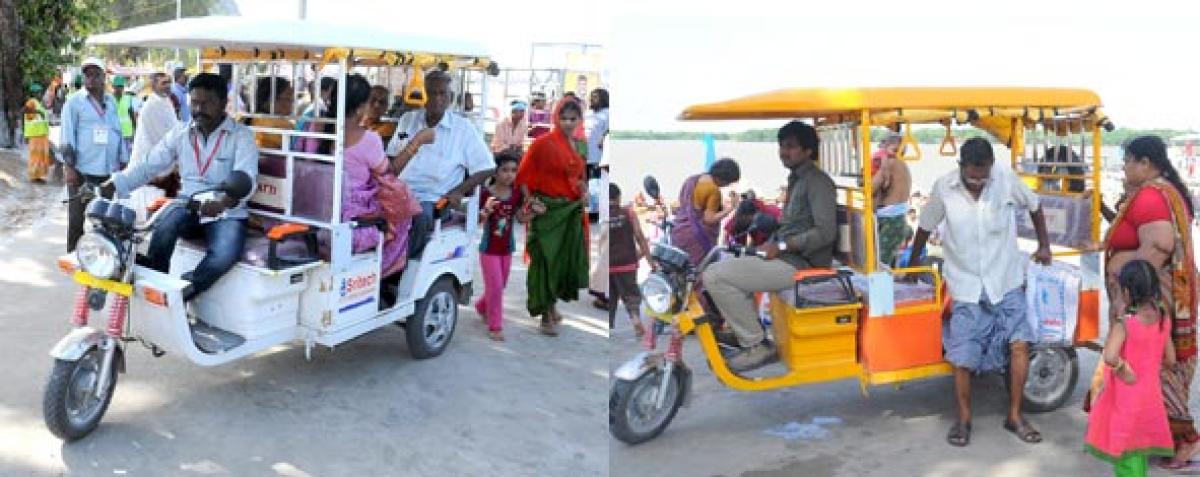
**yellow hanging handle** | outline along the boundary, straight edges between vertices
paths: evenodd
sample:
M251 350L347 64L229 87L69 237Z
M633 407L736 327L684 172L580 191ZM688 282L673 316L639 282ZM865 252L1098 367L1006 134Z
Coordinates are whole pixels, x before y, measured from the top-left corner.
M919 161L921 158L921 150L912 135L912 127L910 123L905 123L905 132L902 138L897 151L897 157L902 160L909 161Z
M956 140L952 133L952 131L949 123L944 123L946 130L946 134L943 139L939 148L939 155L946 157L952 157L957 155L957 149Z

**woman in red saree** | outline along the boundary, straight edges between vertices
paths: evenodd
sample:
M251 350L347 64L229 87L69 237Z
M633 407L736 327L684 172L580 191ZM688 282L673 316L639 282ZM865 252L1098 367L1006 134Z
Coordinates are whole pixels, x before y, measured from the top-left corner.
M538 138L529 148L520 164L515 183L522 191L535 215L529 226L526 249L530 262L527 278L527 308L531 316L541 316L541 333L551 336L557 336L556 324L562 319L555 307L556 301L572 301L578 298L578 290L588 285L588 266L586 216L584 210L587 198L585 174L585 162L572 143L571 133L582 120L582 108L578 102L565 98L556 106L552 121L554 129L551 133Z
M1181 468L1200 448L1200 441L1189 408L1189 390L1197 366L1196 323L1197 302L1196 271L1190 225L1194 215L1189 192L1168 157L1166 144L1156 136L1141 136L1125 145L1124 167L1126 195L1115 214L1107 213L1112 222L1105 239L1105 264L1110 320L1119 316L1128 308L1116 282L1116 275L1127 262L1137 259L1149 261L1157 271L1171 330L1170 334L1176 355L1176 364L1161 368L1161 385L1175 447L1175 458L1165 465L1169 468Z

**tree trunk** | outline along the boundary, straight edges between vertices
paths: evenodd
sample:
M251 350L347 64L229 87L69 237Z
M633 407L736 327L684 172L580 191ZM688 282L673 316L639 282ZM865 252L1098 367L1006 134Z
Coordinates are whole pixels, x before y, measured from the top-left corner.
M20 52L23 48L22 23L13 0L0 0L0 38L7 40L0 43L0 147L13 147L16 143L17 125L24 101L23 74L20 65Z

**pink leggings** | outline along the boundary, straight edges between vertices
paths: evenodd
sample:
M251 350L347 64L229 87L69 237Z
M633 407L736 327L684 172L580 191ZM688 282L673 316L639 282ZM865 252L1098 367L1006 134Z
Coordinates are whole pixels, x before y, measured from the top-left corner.
M510 272L512 260L512 255L491 255L481 252L480 259L482 272L485 284L485 291L483 296L475 305L476 311L482 315L486 316L486 322L490 331L498 331L502 330L503 308L503 296Z

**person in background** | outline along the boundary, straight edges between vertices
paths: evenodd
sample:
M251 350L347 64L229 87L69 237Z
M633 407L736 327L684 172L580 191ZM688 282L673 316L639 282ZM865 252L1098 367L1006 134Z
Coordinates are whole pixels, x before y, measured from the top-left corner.
M395 133L396 127L396 123L392 121L383 121L383 115L388 111L391 97L387 88L381 85L376 85L371 87L371 93L368 105L368 111L363 120L363 126L377 133L382 138L390 139Z
M295 127L297 131L316 132L331 134L336 133L336 124L313 121L317 118L332 119L336 117L337 103L336 95L337 85L337 80L331 77L322 77L319 82L320 90L319 94L314 101L305 108L296 123ZM334 146L334 141L312 138L296 137L293 142L293 150L303 151L308 153L331 154Z
M876 210L878 237L878 254L880 263L889 266L894 266L897 253L901 245L912 232L907 223L906 217L909 207L908 202L912 184L911 174L905 161L896 157L901 137L897 134L892 134L881 143L882 156L877 167L873 163L872 176L873 198Z
M294 91L290 81L285 78L276 76L264 76L257 79L253 112L257 115L271 115L267 117L260 117L244 118L243 123L249 126L277 129L290 130L295 127L290 117L293 113ZM283 135L261 131L255 131L255 139L257 146L261 149L282 149Z
M40 84L35 83L30 86L31 97L25 102L23 120L23 133L28 146L29 156L27 166L27 174L30 181L36 183L44 183L52 161L49 137L49 113L37 98L42 88Z
M1144 260L1136 259L1126 263L1116 278L1126 307L1110 325L1109 333L1104 346L1101 390L1092 403L1088 421L1084 448L1098 458L1112 464L1116 477L1144 477L1148 475L1148 456L1173 456L1171 429L1168 420L1159 378L1162 368L1175 365L1175 352L1170 338L1171 328L1167 322L1171 317L1162 306L1162 289L1154 266Z
M176 127L179 123L171 100L171 79L166 73L158 72L151 76L152 91L143 104L139 116L140 123L134 134L130 164L132 166L144 161L149 152L165 137L168 132ZM173 186L165 183L154 183L172 197L174 190L178 188L177 184Z
M117 101L117 110L121 131L123 147L127 149L127 153L131 151L134 134L138 119L138 114L136 110L139 105L134 91L126 89L127 78L124 76L114 76L112 83L114 92L113 94Z
M640 315L641 295L637 280L640 261L649 255L650 247L637 217L631 208L621 206L621 189L614 183L609 183L609 229L610 243L608 273L610 298L608 302L610 329L614 328L618 302L623 302L637 337L643 337L646 332Z
M179 118L181 122L187 122L191 120L191 116L188 98L188 76L185 67L177 63L173 69L173 75L174 81L171 87L172 91L179 114Z
M687 252L693 265L698 264L709 251L718 244L721 223L738 208L736 199L730 208L722 210L722 199L721 188L726 187L740 180L740 168L737 162L730 158L722 158L712 164L708 173L696 174L685 180L679 196L680 207L675 211L674 227L670 231L673 245Z
M577 101L565 98L558 103L554 117L555 130L550 134L537 139L526 153L519 167L516 183L526 197L530 198L535 216L531 221L526 247L530 262L527 278L527 308L531 316L541 316L540 332L549 336L558 336L556 326L562 319L554 304L559 301L572 301L577 299L579 289L586 287L588 281L587 218L584 210L588 199L584 160L572 144L571 133L582 121L582 109Z
M504 290L507 285L515 246L514 230L518 222L528 224L530 219L530 211L526 206L528 202L520 191L514 187L520 157L508 152L501 152L495 156L496 171L491 184L483 189L481 199L484 203L480 218L485 224L479 249L481 269L485 285L484 295L475 303L475 309L487 325L489 338L496 341L503 341Z
M603 88L597 88L590 93L589 106L593 113L591 127L587 134L588 148L587 158L589 169L589 178L599 177L598 166L601 162L604 146L609 130L609 92Z
M73 253L77 242L84 231L84 214L86 206L78 195L84 182L95 186L103 183L127 161L128 154L123 146L116 101L113 97L105 92L105 66L99 59L89 58L82 63L81 70L85 89L73 93L68 99L63 111L61 135L62 163L69 196L75 200L69 200L67 250Z
M530 124L529 137L535 139L543 135L551 130L550 119L550 113L546 107L546 99L544 93L536 92L531 97L531 104L528 113L528 121Z
M1140 136L1124 145L1123 169L1126 194L1115 213L1104 204L1102 210L1111 223L1104 241L1106 289L1108 293L1110 328L1129 304L1120 290L1119 275L1125 264L1135 259L1149 262L1157 273L1175 355L1175 364L1162 366L1161 385L1173 440L1174 458L1164 466L1173 469L1184 468L1200 448L1200 441L1190 409L1191 387L1197 365L1196 326L1197 300L1196 269L1191 225L1194 215L1191 194L1169 158L1166 143L1156 136Z
M523 154L525 137L528 135L529 123L526 117L527 104L520 100L514 100L511 104L511 113L498 124L492 139L491 149L494 154L499 154L503 152L519 155Z

